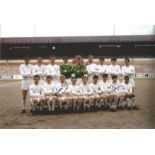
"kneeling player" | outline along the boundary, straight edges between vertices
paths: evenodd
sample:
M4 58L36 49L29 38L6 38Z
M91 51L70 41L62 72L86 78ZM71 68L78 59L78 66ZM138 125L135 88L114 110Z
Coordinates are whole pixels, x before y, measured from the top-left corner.
M69 89L69 82L68 84L64 75L61 75L60 78L60 82L56 84L57 93L56 93L59 97L58 101L60 109L63 110L61 109L67 110L69 109L71 105L72 97L70 96Z
M130 80L129 76L125 76L124 78L124 82L122 84L124 90L126 102L127 107L129 108L127 109L131 109L136 108L135 97L135 95L132 91L132 84L129 82Z
M81 95L81 91L79 85L77 83L77 79L75 75L76 74L72 75L71 81L71 85L69 87L69 93L71 94L72 98L73 111L76 110L78 110L79 111L81 107L82 100Z
M115 105L116 107L117 109L117 107L120 108L122 107L125 97L125 95L123 91L122 90L122 85L117 82L118 77L116 76L118 75L112 75L112 81L111 86L113 97L113 101L112 105Z
M46 78L46 82L43 86L43 93L45 97L45 105L48 105L48 110L51 111L51 110L54 111L55 109L56 103L57 101L57 97L55 96L56 88L55 90L55 85L52 81L52 76L51 75L47 75ZM51 108L52 106L52 110Z
M100 85L98 81L99 77L98 75L94 75L93 78L93 83L90 84L93 91L94 97L95 98L94 101L95 107L99 108L104 105L105 99L105 95L104 95Z
M113 96L112 91L110 87L110 83L108 78L108 74L103 74L102 77L102 79L99 83L100 86L102 91L103 91L103 92L105 96L105 105L106 109L108 106L109 108L112 103Z
M39 110L41 111L42 109L42 107L44 100L43 92L41 84L39 83L40 79L40 76L38 75L34 75L33 80L34 80L34 84L31 84L29 88L30 96L30 101L31 109L32 111Z
M86 73L82 78L82 83L80 84L80 88L82 92L81 95L83 106L84 110L84 112L87 108L89 111L91 104L93 104L94 100L93 91L89 83L88 82L88 76Z

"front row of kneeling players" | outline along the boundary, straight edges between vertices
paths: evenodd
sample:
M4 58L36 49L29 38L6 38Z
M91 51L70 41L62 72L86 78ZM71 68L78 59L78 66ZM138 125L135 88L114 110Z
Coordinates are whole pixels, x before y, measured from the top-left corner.
M45 108L47 108L49 112L50 111L55 111L56 109L63 110L67 110L76 111L85 110L83 111L94 109L108 109L108 108L112 111L116 111L116 109L122 109L127 107L128 109L132 109L136 108L135 99L135 94L132 93L132 86L129 82L129 77L127 76L124 77L124 81L120 84L118 80L117 74L112 76L112 81L109 82L107 73L102 75L102 80L99 81L99 79L98 75L94 75L93 77L93 81L92 83L88 83L88 77L89 76L85 75L82 77L82 81L79 85L77 82L77 79L74 75L71 79L71 83L68 83L63 75L60 76L60 82L56 83L52 81L52 76L47 74L46 81L42 86L39 82L40 80L40 75L36 75L33 77L34 83L29 87L30 93L30 99L31 111L41 111Z

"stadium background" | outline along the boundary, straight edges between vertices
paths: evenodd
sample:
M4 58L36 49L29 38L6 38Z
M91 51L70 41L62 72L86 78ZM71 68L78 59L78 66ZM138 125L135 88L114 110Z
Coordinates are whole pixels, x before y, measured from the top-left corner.
M78 54L82 55L86 58L90 53L97 57L103 56L106 57L116 56L117 57L133 57L131 58L140 57L155 57L155 35L130 35L126 36L102 36L94 37L96 36L82 37L31 37L21 38L22 37L15 38L1 38L1 59L21 59L26 55L31 55L32 58L36 58L38 55L43 57L46 58L52 54L56 55L58 59L59 58L60 58L64 55L68 55L69 57L73 57Z
M70 62L75 56L79 54L83 56L85 64L88 60L87 59L90 54L94 55L95 59L94 61L97 63L100 56L106 58L106 64L110 64L110 58L115 57L119 58L118 64L123 65L123 58L128 57L131 59L131 64L134 64L136 68L136 77L155 77L155 68L153 67L155 64L155 35L127 35L121 36L104 36L74 37L17 37L1 38L0 59L1 57L0 64L0 79L16 79L20 78L19 75L19 64L23 63L23 59L25 55L30 55L32 59L31 63L35 64L37 60L35 60L37 56L41 56L45 59L44 62L46 64L48 63L48 59L50 55L56 55L57 60L55 61L59 64L62 63L62 58L65 54L70 58Z

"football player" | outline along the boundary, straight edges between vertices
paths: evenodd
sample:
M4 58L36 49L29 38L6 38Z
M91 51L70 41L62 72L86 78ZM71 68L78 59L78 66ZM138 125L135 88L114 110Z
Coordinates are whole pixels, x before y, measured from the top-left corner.
M122 88L123 88L121 84L117 82L118 78L118 76L116 75L112 75L112 81L110 85L112 91L113 97L113 101L112 105L115 105L117 109L118 108L121 108L124 100L125 99L125 95Z
M71 81L71 85L69 87L69 92L72 97L73 112L74 110L78 110L79 111L80 110L82 101L81 94L82 93L80 88L78 84L77 83L77 79L75 75L76 74L72 74Z
M93 81L90 85L93 91L94 96L95 100L94 98L94 103L96 108L101 108L99 107L104 106L105 99L105 95L104 95L98 80L99 80L99 76L98 75L94 75L93 77Z
M132 91L132 84L129 82L130 78L129 76L125 76L124 78L124 82L122 83L124 92L125 94L126 104L129 110L131 109L135 109L134 108L136 109L136 96L135 95Z
M33 75L39 75L40 77L40 82L43 86L44 82L44 78L46 73L46 68L44 64L43 66L43 58L41 57L37 57L37 63L38 64L34 65L33 70Z
M88 82L92 82L93 81L93 77L97 72L97 66L94 62L93 64L93 55L89 55L88 60L88 64L86 66L87 71L89 78L90 81Z
M102 57L100 58L99 59L99 65L98 63L97 67L96 71L97 69L97 74L99 74L99 77L102 81L102 75L104 74L108 74L109 73L108 70L108 66L103 63L105 63L105 59Z
M105 96L105 106L106 108L110 107L111 103L112 105L113 96L112 91L110 86L110 82L108 78L108 74L102 74L102 79L99 83L100 86L102 91L103 91L103 92Z
M47 65L46 70L46 74L48 75L52 75L53 81L59 81L60 73L60 69L59 65L55 64L55 59L56 59L54 55L53 54L50 58L50 63L51 64Z
M63 58L64 63L60 65L60 73L66 77L66 78L70 78L72 73L73 73L73 71L72 67L68 62L68 58L69 57L65 56Z
M42 85L40 83L40 76L38 75L34 75L33 77L34 83L30 85L29 89L30 97L30 101L31 109L34 113L35 110L37 110L41 111L43 108L44 97L43 94Z
M117 62L117 58L111 58L111 65L108 66L108 70L110 77L109 76L110 80L109 78L110 82L112 79L112 75L117 75L117 79L118 77L117 82L119 82L119 77L121 74L121 70L120 66L116 64Z
M55 109L56 104L58 99L57 98L55 95L56 91L56 87L54 82L52 80L52 75L47 75L46 77L46 81L43 86L43 93L45 97L45 105L48 105L48 110L51 111L51 110L54 111Z
M134 94L135 84L134 77L135 71L135 67L132 65L130 65L130 59L129 58L125 58L124 62L125 64L126 65L122 66L122 73L123 77L128 76L129 77L129 81L132 85L132 91Z
M81 94L81 95L83 106L84 111L88 109L89 111L91 106L94 102L94 100L93 91L89 83L88 82L88 76L89 75L85 74L84 75L82 78L82 83L80 84Z
M87 73L87 70L85 66L81 64L81 58L79 57L77 57L77 63L74 67L73 65L73 72L77 78L81 78L83 75Z
M56 84L56 88L57 92L56 93L59 99L59 106L62 111L62 109L66 110L69 110L71 106L72 98L71 93L70 95L69 88L70 84L66 81L66 79L64 75L61 75L60 78L60 82Z
M26 111L26 102L27 94L29 87L33 82L32 78L33 74L32 75L33 71L33 67L30 63L30 58L29 56L25 56L24 59L24 64L21 64L19 68L20 70L20 74L22 77L21 87L22 91L22 113L25 113Z

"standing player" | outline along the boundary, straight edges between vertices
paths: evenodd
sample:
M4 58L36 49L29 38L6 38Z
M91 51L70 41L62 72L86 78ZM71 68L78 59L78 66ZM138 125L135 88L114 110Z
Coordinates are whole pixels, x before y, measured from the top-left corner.
M127 103L126 103L129 110L135 108L136 108L136 101L135 103L136 100L135 95L132 91L132 85L129 81L129 76L125 76L124 78L124 82L122 83L124 94L125 92L125 98Z
M101 80L103 74L108 74L109 73L108 70L108 66L104 64L105 60L102 56L100 59L99 57L99 64L97 66L97 74L99 74Z
M66 78L70 78L72 73L73 73L72 67L68 62L68 58L69 57L65 56L63 58L64 63L60 65L60 73L66 77Z
M44 78L46 73L46 68L44 64L43 66L43 58L41 57L37 57L37 63L38 64L34 65L33 70L33 75L39 75L40 77L40 82L43 86L44 82Z
M25 113L26 111L26 102L27 92L29 88L29 87L32 83L32 77L33 67L30 63L30 58L31 57L27 56L24 58L24 62L26 63L20 65L19 70L20 68L20 74L22 77L21 90L22 88L22 113Z
M94 80L93 79L93 77L97 72L97 66L94 62L93 64L93 55L89 55L88 60L88 64L86 66L87 71L90 81Z
M95 100L94 98L95 102L94 100L95 104L95 107L100 108L102 106L104 106L105 99L105 95L104 95L98 80L99 80L99 76L98 75L94 75L93 77L93 81L90 85L93 91L94 96Z
M83 75L87 73L87 70L85 66L81 64L81 58L79 57L77 57L77 63L74 67L73 65L73 72L77 78L81 78Z
M30 95L30 103L32 112L35 112L33 111L37 110L41 111L43 108L44 97L43 94L42 86L39 81L40 81L40 76L38 75L34 75L33 77L34 83L30 85L29 89Z
M110 81L112 77L112 75L117 75L117 79L121 74L121 70L120 66L116 64L117 62L117 58L112 58L111 61L111 65L108 66L108 70L110 71L108 71L110 75ZM119 82L119 79L116 81Z
M71 106L72 97L70 96L69 89L70 84L69 83L68 84L64 75L61 75L60 78L60 82L56 84L56 88L57 92L56 93L59 98L58 100L60 109L62 110L63 109L68 110Z
M51 75L53 79L53 81L58 81L60 76L60 67L59 66L55 64L55 57L53 54L50 58L50 63L51 64L47 65L46 69L46 73L47 75Z
M86 73L82 78L82 83L80 85L81 93L82 91L81 96L84 110L84 112L87 108L89 110L91 105L93 104L94 100L93 91L89 83L88 82L88 76Z
M132 91L134 94L135 84L134 77L135 71L135 67L132 65L130 65L130 59L129 58L125 58L125 62L124 60L125 64L126 65L122 66L122 73L123 77L128 76L129 77L129 81L132 85Z
M57 99L56 95L55 97L56 87L53 81L52 80L52 76L51 75L47 75L46 78L46 83L44 83L43 88L43 93L45 97L45 104L48 105L48 110L51 111L51 107L52 107L52 111L56 110L55 109L56 104L57 100Z

